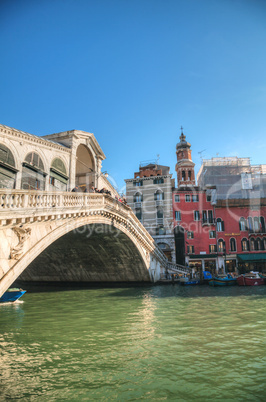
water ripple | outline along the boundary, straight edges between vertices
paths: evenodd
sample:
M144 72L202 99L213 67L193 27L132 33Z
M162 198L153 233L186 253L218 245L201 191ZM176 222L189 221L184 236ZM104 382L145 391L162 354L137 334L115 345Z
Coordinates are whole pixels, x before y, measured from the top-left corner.
M74 401L98 400L107 401L111 400L128 401L142 400L205 401L221 400L236 401L264 401L266 397L266 354L265 350L266 314L266 287L244 289L240 288L216 289L200 286L196 288L184 288L172 286L119 289L98 289L37 293L27 293L24 297L24 303L17 306L6 306L0 309L0 345L1 355L0 378L0 400L17 399L35 401L69 400Z

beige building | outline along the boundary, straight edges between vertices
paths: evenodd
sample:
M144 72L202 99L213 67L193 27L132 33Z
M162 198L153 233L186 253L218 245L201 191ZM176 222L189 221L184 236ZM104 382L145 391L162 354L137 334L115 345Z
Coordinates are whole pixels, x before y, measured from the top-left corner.
M114 194L115 191L101 171L102 162L105 158L105 156L94 135L94 134L78 130L73 130L39 137L19 130L2 125L0 125L0 188L31 190L62 191L71 191L75 186L79 186L80 191L89 190L92 185L99 188L106 187Z
M172 195L172 187L174 187L174 181L170 172L170 168L166 166L160 165L156 163L145 163L140 165L139 171L134 173L134 178L125 180L126 184L126 193L128 205L130 206L138 218L151 235L170 261L175 262L175 250L173 230Z

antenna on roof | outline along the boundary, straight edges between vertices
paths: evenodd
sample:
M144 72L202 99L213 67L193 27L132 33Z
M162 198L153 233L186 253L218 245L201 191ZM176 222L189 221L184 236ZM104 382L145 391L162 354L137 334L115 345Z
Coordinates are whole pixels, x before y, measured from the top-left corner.
M199 155L200 153L201 164L203 160L203 158L202 153L207 150L205 149L203 150L198 152Z
M160 154L157 154L157 157L156 164L159 164Z

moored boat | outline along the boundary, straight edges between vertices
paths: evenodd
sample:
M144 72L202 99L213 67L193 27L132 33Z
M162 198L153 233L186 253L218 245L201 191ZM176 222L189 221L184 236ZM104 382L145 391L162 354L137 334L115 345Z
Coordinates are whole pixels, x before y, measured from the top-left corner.
M265 278L261 277L258 272L251 271L250 273L240 275L237 279L237 284L241 286L255 286L264 285L265 283Z
M200 280L198 279L189 279L189 280L182 283L180 282L182 285L195 285L200 284Z
M200 279L196 278L192 278L189 276L182 276L184 277L180 277L179 282L182 285L196 285L200 283Z
M226 275L221 275L210 279L208 282L210 286L229 286L236 285L237 281L238 280L231 275L232 274L228 274Z
M0 303L4 303L13 302L17 301L26 291L21 289L15 288L9 288L0 298Z

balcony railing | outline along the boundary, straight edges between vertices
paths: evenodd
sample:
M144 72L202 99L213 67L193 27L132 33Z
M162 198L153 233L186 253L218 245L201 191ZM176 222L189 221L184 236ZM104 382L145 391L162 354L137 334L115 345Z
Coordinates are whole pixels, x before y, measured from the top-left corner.
M138 209L142 207L142 202L135 202L134 205L135 209Z
M155 203L156 207L161 206L163 206L163 200L156 200Z
M157 225L163 225L164 223L164 218L157 218L156 223L157 221Z
M215 220L213 219L202 219L202 223L203 227L205 225L214 225L215 224Z

